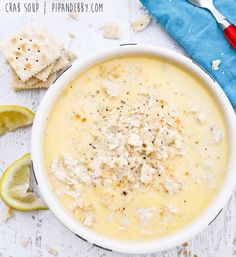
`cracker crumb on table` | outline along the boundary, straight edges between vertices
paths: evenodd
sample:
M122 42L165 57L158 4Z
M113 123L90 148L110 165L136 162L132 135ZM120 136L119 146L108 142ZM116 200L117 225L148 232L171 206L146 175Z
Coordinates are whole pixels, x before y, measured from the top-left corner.
M139 32L140 32L146 29L149 25L151 21L151 17L150 16L146 14L147 15L144 15L140 18L137 20L131 22L131 26L134 31Z
M77 12L69 12L68 14L69 18L74 19L72 20L78 21L79 17L79 13Z
M221 63L221 60L219 59L215 59L217 60L213 60L212 63L212 70L217 71L215 70L219 70L219 67Z
M185 256L186 256L190 253L189 250L185 249L183 249L180 251L180 255Z
M70 38L74 39L76 36L76 34L71 32L68 33L68 34Z
M57 250L54 248L50 246L46 245L46 247L45 247L48 253L52 255L53 256L57 256L59 254L58 250Z
M22 239L20 242L21 246L24 247L24 248L28 246L30 239Z
M121 31L119 25L115 23L111 23L104 25L102 28L103 32L103 36L104 38L117 40L120 39L121 35Z
M8 206L7 206L3 215L2 220L2 221L7 222L9 218L10 219L13 215L14 213L14 209Z

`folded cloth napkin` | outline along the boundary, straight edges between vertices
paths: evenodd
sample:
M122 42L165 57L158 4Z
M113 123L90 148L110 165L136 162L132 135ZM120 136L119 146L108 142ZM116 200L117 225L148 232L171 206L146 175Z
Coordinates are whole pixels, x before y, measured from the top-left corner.
M197 62L215 78L230 100L233 106L236 107L236 50L229 44L222 31L213 17L207 10L193 6L186 0L140 0L154 18L155 17L166 30L185 50L188 55ZM232 23L236 24L236 0L214 0L215 5ZM219 70L212 70L211 61L219 58L221 62Z

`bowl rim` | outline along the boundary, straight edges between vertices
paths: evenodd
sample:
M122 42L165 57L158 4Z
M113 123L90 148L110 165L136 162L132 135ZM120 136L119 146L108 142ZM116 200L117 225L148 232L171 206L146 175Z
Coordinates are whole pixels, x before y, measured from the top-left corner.
M233 157L236 153L236 136L233 135L236 130L236 117L233 109L228 99L222 89L212 77L207 72L191 59L183 55L164 48L148 45L124 45L117 47L111 48L101 52L95 53L83 58L76 62L53 83L44 96L36 113L32 130L31 145L31 155L34 173L40 192L49 208L58 219L70 230L78 236L95 245L107 250L130 254L147 254L169 249L179 245L187 241L200 232L215 218L222 209L232 194L236 181L236 172L233 171L236 166L236 161ZM229 141L229 159L228 166L223 183L215 198L204 211L189 224L169 235L156 239L144 241L133 241L117 240L97 233L75 221L59 202L56 196L53 192L46 173L43 158L43 140L47 118L57 98L68 83L78 74L95 64L107 59L120 56L126 56L132 54L147 54L159 57L167 58L168 60L173 61L191 71L203 80L210 91L214 96L227 125L227 129Z

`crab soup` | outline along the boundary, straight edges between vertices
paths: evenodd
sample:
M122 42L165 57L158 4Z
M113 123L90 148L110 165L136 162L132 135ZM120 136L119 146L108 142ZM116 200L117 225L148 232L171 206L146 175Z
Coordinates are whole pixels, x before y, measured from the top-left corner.
M167 61L149 56L138 55L113 58L93 66L77 76L73 81L68 84L57 100L48 118L44 142L46 167L52 188L62 205L82 224L104 235L123 240L139 240L155 238L170 234L191 222L204 211L217 194L223 181L227 163L228 149L226 129L222 115L213 97L204 86L203 82L183 68Z

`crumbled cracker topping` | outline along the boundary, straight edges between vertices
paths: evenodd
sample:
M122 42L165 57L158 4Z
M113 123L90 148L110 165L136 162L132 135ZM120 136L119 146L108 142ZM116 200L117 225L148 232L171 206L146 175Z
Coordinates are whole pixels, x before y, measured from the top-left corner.
M141 208L137 210L137 213L139 217L140 221L142 224L146 224L153 216L156 210L154 207L150 207L148 208Z
M129 221L127 217L123 217L121 220L121 227L120 225L119 230L126 230L129 226Z
M216 144L220 143L223 138L224 137L222 132L219 128L214 125L213 124L210 128L211 133L214 143L218 143Z
M109 96L114 97L118 95L120 91L120 85L117 83L115 83L108 79L105 79L103 85L103 86L105 90L105 91Z
M85 226L90 227L91 227L95 220L94 217L90 216L87 216L84 221L85 222L83 222Z
M172 204L169 204L165 206L164 209L165 211L171 214L177 214L178 213L178 209Z
M93 160L84 160L83 156L76 160L67 154L65 154L59 159L53 160L51 169L57 179L72 184L74 180L78 180L85 185L104 185L108 180L112 184L120 183L124 184L128 181L131 187L138 187L141 185L148 184L172 195L178 192L183 186L183 182L174 176L168 169L167 161L171 158L178 158L184 154L184 141L181 128L179 124L176 120L177 114L175 110L172 110L164 100L152 96L154 95L147 92L140 94L140 98L134 106L131 106L128 112L124 113L111 110L107 112L106 109L101 115L103 119L101 127L101 132L102 136L98 137L90 146L93 151ZM152 108L158 110L154 115L148 111Z

